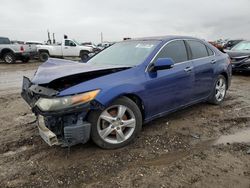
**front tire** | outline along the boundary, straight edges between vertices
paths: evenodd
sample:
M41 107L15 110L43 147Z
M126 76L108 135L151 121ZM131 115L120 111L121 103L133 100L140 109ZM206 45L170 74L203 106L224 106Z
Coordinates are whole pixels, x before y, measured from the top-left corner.
M218 105L222 103L224 100L226 95L227 87L227 82L226 78L222 75L219 75L215 82L212 94L210 97L208 101L212 104Z
M114 149L122 147L127 145L133 141L136 137L140 131L142 126L142 117L141 112L138 106L133 101L126 97L121 97L115 101L102 111L98 110L99 111L93 111L89 114L88 121L92 124L91 133L91 137L94 142L100 147L106 149Z

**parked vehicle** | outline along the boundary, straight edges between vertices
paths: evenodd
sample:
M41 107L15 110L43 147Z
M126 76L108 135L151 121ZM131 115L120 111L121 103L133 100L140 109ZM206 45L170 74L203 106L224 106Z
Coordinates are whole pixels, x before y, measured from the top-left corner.
M98 49L99 47L99 50L103 50L113 45L115 43L107 42L102 42L104 43L99 43L97 46Z
M201 102L207 101L214 104L222 104L231 80L231 64L228 55L221 52L208 43L198 39L189 37L166 36L162 37L146 38L129 40L117 43L93 57L85 64L78 63L64 60L50 59L39 67L31 81L25 76L23 82L22 96L31 107L38 119L38 127L41 137L50 145L61 144L69 146L79 143L85 143L91 138L100 147L110 149L122 147L133 141L137 136L142 128L142 124L180 109Z
M230 40L226 42L226 44L222 47L225 49L229 50L233 48L234 46L243 41L243 39L239 39L237 40Z
M44 62L48 60L49 57L55 57L59 58L70 57L80 57L83 61L89 58L88 54L93 52L93 48L92 47L82 46L75 41L76 40L67 39L63 39L61 45L42 45L37 47L37 48L39 55L40 60Z
M46 43L39 41L26 41L25 44L30 45L44 45Z
M20 60L23 62L28 62L32 54L33 52L34 54L34 49L28 45L20 44L12 44L8 37L0 37L0 59L2 59L7 63L14 63L17 61L15 60Z
M30 48L32 48L34 52L32 57L35 59L39 59L39 54L37 50L40 45L45 45L45 43L40 41L26 41L25 44L30 46Z
M92 48L94 53L98 53L102 50L99 48L94 44L90 42L84 42L86 43L82 43L80 44L84 46L91 47Z
M236 45L230 50L225 50L225 52L229 55L232 60L232 67L233 71L238 72L250 72L250 41L242 41Z

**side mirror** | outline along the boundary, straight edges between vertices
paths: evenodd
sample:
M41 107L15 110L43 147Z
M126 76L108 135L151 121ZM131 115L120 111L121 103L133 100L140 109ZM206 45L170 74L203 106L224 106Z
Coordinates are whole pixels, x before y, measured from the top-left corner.
M158 59L157 59L155 63L151 66L149 70L150 72L153 71L163 70L172 68L173 64L174 66L174 61L170 58L160 58Z

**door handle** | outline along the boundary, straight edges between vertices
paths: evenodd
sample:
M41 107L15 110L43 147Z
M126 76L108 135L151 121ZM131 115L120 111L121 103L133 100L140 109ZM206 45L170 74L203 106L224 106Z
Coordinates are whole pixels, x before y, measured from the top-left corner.
M65 49L68 49L68 47L65 47Z
M184 71L189 72L191 72L193 68L194 67L186 67L184 70Z
M216 60L210 60L212 61L209 63L214 64L216 63Z

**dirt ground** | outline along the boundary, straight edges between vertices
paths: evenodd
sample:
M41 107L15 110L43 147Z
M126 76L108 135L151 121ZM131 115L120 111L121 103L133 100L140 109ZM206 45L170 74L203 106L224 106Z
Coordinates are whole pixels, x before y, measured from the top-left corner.
M84 145L76 145L69 150L59 147L49 147L40 137L34 123L35 118L31 113L29 108L19 95L22 74L31 75L40 63L30 63L26 64L8 65L0 64L0 162L0 187L150 187L214 187L218 188L225 187L250 188L250 155L246 153L250 148L250 76L244 75L235 75L225 101L220 107L204 103L193 106L149 123L144 126L140 135L135 142L128 146L117 150L102 150L91 142ZM222 135L229 135L244 130L241 143L216 144ZM7 82L13 82L10 88Z

